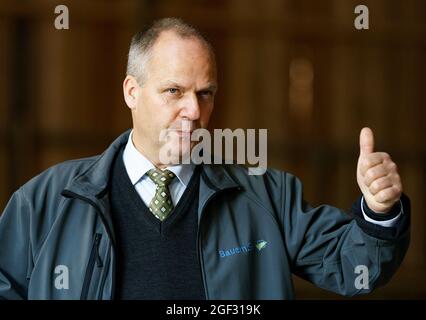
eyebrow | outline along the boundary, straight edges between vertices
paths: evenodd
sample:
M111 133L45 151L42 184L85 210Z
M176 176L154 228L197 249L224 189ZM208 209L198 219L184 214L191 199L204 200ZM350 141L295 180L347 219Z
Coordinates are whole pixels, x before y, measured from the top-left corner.
M175 81L171 80L168 80L161 83L161 87L166 87L170 86L180 88L184 88L186 87L180 84ZM210 84L198 90L197 91L197 92L209 90L214 91L218 90L217 89L217 85L213 84Z
M215 92L217 89L217 85L211 84L204 88L202 88L199 90L198 91L198 92L203 91L211 91Z
M161 83L162 88L163 87L173 86L176 87L183 88L185 87L181 85L176 82L171 80L168 80Z

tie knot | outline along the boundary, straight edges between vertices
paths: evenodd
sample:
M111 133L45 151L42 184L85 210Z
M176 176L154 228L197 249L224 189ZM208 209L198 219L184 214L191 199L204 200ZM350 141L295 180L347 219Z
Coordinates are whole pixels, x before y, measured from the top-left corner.
M156 184L160 186L168 186L176 176L175 175L174 173L169 170L165 169L164 170L158 169L152 169L147 172L147 174L152 181Z

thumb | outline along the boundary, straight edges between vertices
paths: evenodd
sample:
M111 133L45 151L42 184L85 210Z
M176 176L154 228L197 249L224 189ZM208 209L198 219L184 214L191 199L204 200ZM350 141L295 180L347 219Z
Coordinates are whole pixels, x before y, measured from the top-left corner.
M374 137L373 133L371 129L367 127L365 127L361 130L360 135L360 156L372 153L374 149Z

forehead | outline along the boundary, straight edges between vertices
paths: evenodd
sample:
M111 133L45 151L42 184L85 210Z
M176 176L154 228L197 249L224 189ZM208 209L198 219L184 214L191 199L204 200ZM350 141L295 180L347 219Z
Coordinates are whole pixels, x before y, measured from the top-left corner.
M210 81L214 81L216 76L216 67L214 59L207 45L194 37L183 38L171 31L161 33L151 50L149 65L148 69L149 75L157 79L172 78L185 80Z

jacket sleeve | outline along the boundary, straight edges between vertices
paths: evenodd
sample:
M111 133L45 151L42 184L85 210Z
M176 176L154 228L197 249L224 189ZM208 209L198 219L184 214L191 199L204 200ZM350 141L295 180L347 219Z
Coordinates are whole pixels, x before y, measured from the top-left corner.
M30 207L25 199L21 189L19 189L11 198L8 203L0 218L0 299L26 299L27 295L28 279L27 281L28 259L31 255L30 244Z
M360 205L360 199L356 201L349 215L336 207L324 205L313 208L303 198L303 188L301 182L295 177L287 173L282 173L282 200L281 217L283 224L285 241L291 260L293 273L324 289L346 296L369 293L375 288L385 284L392 276L402 262L409 245L410 205L409 200L404 194L401 198L403 214L394 227L385 227L367 222L363 217Z

